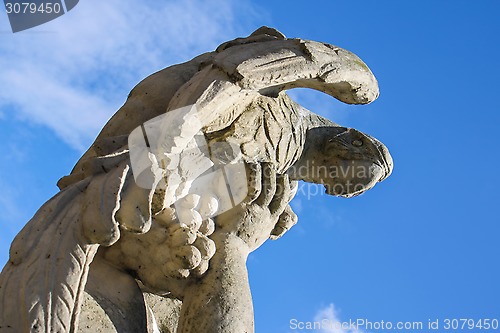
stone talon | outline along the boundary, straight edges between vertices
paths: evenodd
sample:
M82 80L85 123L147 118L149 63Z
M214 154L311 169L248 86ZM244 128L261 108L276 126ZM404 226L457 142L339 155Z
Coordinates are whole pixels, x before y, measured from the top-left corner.
M204 220L203 220L201 225L198 231L204 235L206 236L210 236L215 230L215 224L213 220L214 219L209 218Z
M293 212L292 208L288 205L280 216L278 222L275 227L271 232L270 238L271 240L275 240L281 237L292 227L297 223L298 219L297 215Z

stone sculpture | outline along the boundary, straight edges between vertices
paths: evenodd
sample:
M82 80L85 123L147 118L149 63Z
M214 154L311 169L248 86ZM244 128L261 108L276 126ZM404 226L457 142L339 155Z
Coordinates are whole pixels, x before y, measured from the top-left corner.
M59 181L60 192L46 203L18 235L11 246L10 259L0 275L0 332L253 332L253 312L246 268L247 255L268 240L281 237L298 219L289 206L299 180L325 185L328 194L350 197L366 191L391 173L392 159L384 145L367 134L340 126L305 109L289 98L285 91L297 87L316 89L347 103L367 104L378 97L378 85L371 71L356 55L332 45L299 39L289 39L274 29L262 27L249 36L224 43L215 51L201 55L188 62L166 68L146 78L132 90L126 102L110 120L70 174ZM158 124L154 143L147 131ZM330 172L354 168L356 172ZM224 203L222 191L230 194ZM213 177L218 168L224 171ZM146 144L137 154L141 142Z

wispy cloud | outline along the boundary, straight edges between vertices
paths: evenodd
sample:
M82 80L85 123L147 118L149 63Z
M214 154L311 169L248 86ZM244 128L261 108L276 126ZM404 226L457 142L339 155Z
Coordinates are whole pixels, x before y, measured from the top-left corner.
M314 321L324 323L324 324L319 332L328 333L362 333L364 332L348 325L349 321L344 318L340 318L340 310L332 303L326 307L319 310L314 317ZM342 327L342 323L345 323L344 327Z
M0 212L1 210L0 223L0 268L3 263L3 259L7 257L9 245L15 235L21 228L24 222L29 218L28 211L19 203L23 201L21 196L23 192L23 189L15 188L11 186L2 180L0 180L0 193L2 194L0 197Z
M92 140L106 121L122 104L131 88L140 80L149 74L174 63L187 60L196 55L213 49L221 42L249 32L249 19L242 23L236 12L245 10L252 17L253 12L251 5L241 1L225 0L206 1L198 0L147 2L136 0L109 0L105 1L82 1L72 11L55 20L31 30L15 34L2 33L0 47L0 108L3 115L44 125L52 129L66 142L76 149L83 150Z

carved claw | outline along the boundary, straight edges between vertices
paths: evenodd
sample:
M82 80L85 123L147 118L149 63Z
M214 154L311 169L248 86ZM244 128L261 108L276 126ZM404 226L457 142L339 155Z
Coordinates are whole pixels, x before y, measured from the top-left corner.
M120 194L121 198L119 208L116 213L115 217L119 224L125 229L132 232L141 233L147 232L151 226L151 214L150 191L137 186L134 180L131 171L127 176L124 185Z
M274 228L271 232L270 239L272 240L276 240L280 238L292 227L297 223L298 219L297 215L293 212L292 208L288 205L280 216L278 222Z

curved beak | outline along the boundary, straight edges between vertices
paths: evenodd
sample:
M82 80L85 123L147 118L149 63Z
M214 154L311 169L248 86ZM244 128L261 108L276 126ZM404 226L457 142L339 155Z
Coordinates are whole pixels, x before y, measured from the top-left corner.
M389 152L388 148L381 142L370 135L363 134L367 136L372 143L376 151L374 152L377 156L378 163L383 170L383 174L379 181L380 182L384 180L389 177L393 170L394 164L393 166L393 161L392 157Z
M378 82L368 67L361 59L351 52L333 45L313 41L298 39L275 40L257 43L248 43L237 45L223 51L215 56L214 63L232 77L238 78L238 83L243 89L256 90L264 95L275 96L281 91L293 88L309 88L321 91L342 101L349 104L366 104L375 100L379 94Z
M371 71L361 59L351 52L329 44L299 39L288 39L278 32L264 29L260 29L250 36L225 43L212 55L211 61L207 63L187 82L183 85L171 99L167 109L172 110L189 105L197 104L199 118L208 132L220 130L217 115L225 110L249 103L259 95L276 97L283 91L294 88L308 88L320 91L348 104L366 104L375 100L379 94L378 83ZM246 109L242 107L232 111L231 116L234 120Z

